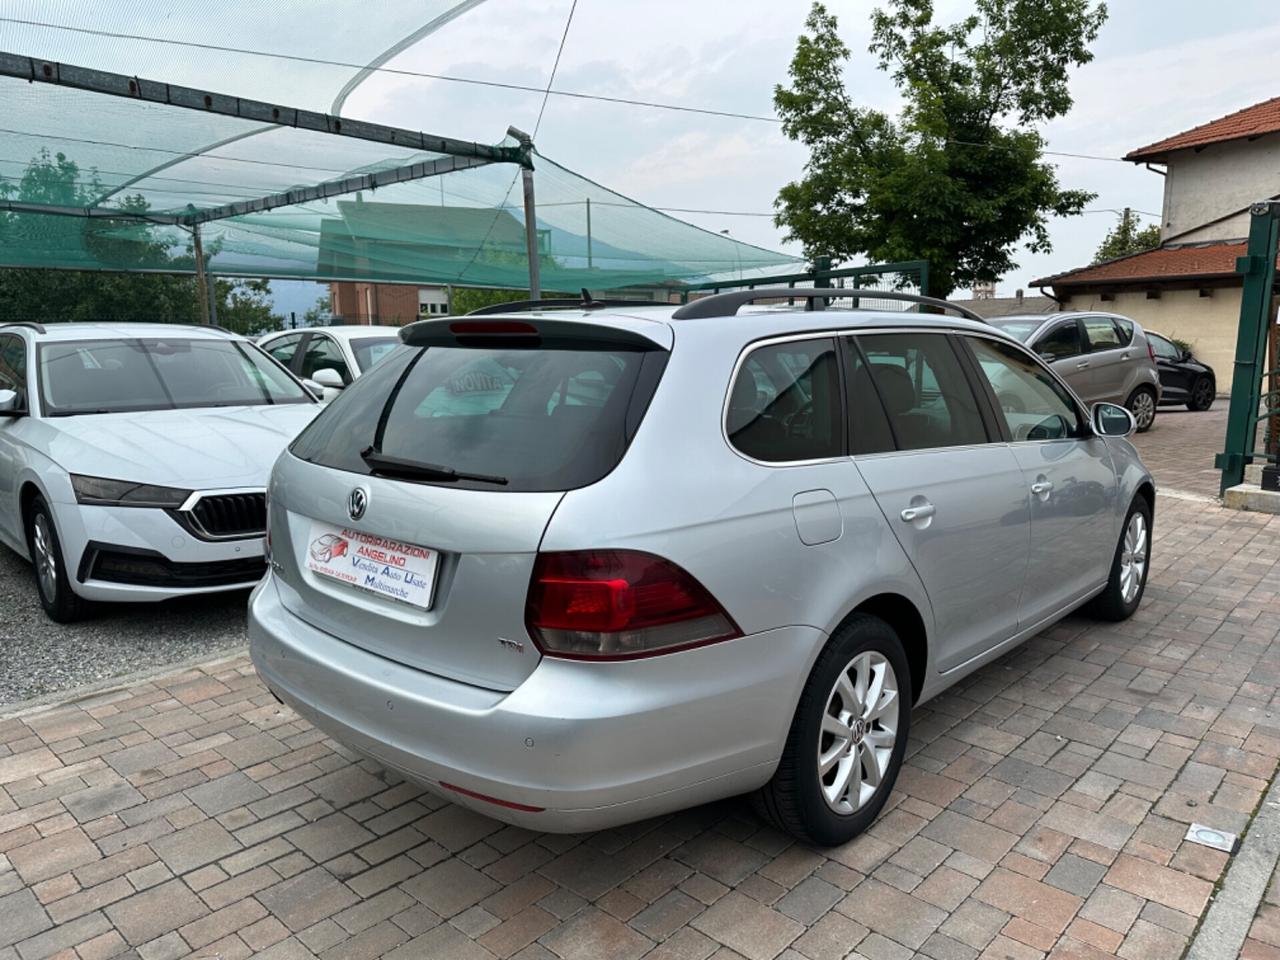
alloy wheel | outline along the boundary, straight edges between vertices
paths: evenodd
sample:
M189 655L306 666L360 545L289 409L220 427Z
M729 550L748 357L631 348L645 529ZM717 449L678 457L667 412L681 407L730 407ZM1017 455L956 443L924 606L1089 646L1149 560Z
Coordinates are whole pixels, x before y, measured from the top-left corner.
M1141 512L1133 512L1125 531L1121 555L1120 582L1121 593L1124 603L1129 604L1135 599L1142 584L1147 565L1148 531L1146 518Z
M1214 397L1214 388L1212 383L1207 379L1201 379L1196 385L1193 400L1196 406L1202 409L1207 409L1211 404Z
M876 793L889 767L898 733L901 699L896 673L887 659L876 651L864 651L852 659L839 674L828 696L818 737L817 760L820 788L827 805L841 816L855 813L869 802Z
M1138 430L1146 430L1152 423L1155 416L1155 400L1151 394L1143 390L1133 396L1131 411L1134 416L1136 424Z
M33 559L40 589L46 600L52 603L56 597L57 585L57 562L53 547L53 539L49 522L45 514L40 513L34 518L32 538Z

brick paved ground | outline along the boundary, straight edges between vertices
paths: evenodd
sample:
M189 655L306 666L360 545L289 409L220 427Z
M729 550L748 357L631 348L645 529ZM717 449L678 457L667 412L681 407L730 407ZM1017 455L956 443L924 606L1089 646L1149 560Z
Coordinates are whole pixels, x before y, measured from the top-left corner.
M1263 901L1259 908L1241 953L1241 960L1280 960L1280 867L1273 877Z
M1218 398L1211 410L1204 412L1191 412L1182 407L1163 407L1159 409L1154 426L1145 434L1135 435L1133 441L1160 488L1217 497L1219 493L1220 472L1214 468L1214 457L1224 449L1228 402L1226 398Z
M1068 619L916 712L909 760L888 810L866 835L841 849L810 850L761 825L741 800L581 838L541 835L506 827L432 798L353 758L270 699L243 657L0 723L0 958L212 957L487 958L598 960L904 958L908 957L1082 960L1115 954L1130 960L1178 957L1225 866L1225 855L1181 841L1190 819L1238 832L1245 824L1280 758L1280 519L1167 499L1158 505L1152 582L1138 616L1123 625ZM1258 952L1276 940L1274 903L1255 930Z

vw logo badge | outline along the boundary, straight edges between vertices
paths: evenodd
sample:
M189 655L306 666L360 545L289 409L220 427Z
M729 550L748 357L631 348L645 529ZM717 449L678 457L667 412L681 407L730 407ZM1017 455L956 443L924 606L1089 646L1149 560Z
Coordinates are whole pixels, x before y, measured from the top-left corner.
M360 520L363 516L366 510L368 501L368 494L365 489L358 487L352 490L348 498L348 510L350 518L354 521Z

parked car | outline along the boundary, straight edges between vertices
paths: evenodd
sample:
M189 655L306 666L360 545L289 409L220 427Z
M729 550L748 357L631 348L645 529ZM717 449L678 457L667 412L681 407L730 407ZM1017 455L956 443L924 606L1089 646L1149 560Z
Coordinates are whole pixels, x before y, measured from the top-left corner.
M312 381L322 388L324 401L332 400L342 389L400 345L398 326L345 325L276 332L259 338L258 344L300 379Z
M867 826L886 802L905 753L913 708L1082 605L1101 618L1124 620L1140 605L1149 566L1154 484L1130 442L1132 414L1107 402L1088 409L1033 352L984 322L926 314L738 307L755 298L819 298L831 293L789 289L715 295L684 306L546 310L418 322L405 329L407 348L366 373L306 428L275 465L270 486L270 572L250 598L249 634L255 668L277 696L338 740L460 804L533 830L588 831L754 790L758 808L773 823L813 843L841 844ZM996 402L995 380L1019 400L1016 412ZM333 557L334 537L350 543L346 556Z
M1161 395L1161 380L1158 374L1155 354L1140 325L1125 316L1101 313L1055 313L994 318L989 321L1037 352L1086 403L1111 402L1124 405L1135 417L1138 432L1149 430L1153 424Z
M247 339L212 328L154 324L32 323L0 325L0 541L32 561L40 601L50 618L63 623L85 614L87 601L157 601L182 595L248 588L264 574L265 485L273 461L320 407L300 383Z
M1205 411L1211 408L1216 396L1216 375L1209 365L1195 358L1190 350L1179 346L1164 336L1148 330L1146 335L1155 355L1160 380L1162 386L1161 403L1165 405L1184 404L1191 411Z

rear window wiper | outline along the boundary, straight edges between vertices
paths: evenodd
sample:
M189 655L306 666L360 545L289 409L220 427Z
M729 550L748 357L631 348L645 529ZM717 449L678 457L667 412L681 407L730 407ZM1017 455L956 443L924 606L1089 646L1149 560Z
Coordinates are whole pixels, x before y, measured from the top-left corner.
M452 468L389 456L377 451L371 446L360 452L361 457L376 475L397 476L409 479L439 480L448 481L462 480L487 483L498 485L506 485L510 482L506 477L459 471Z

